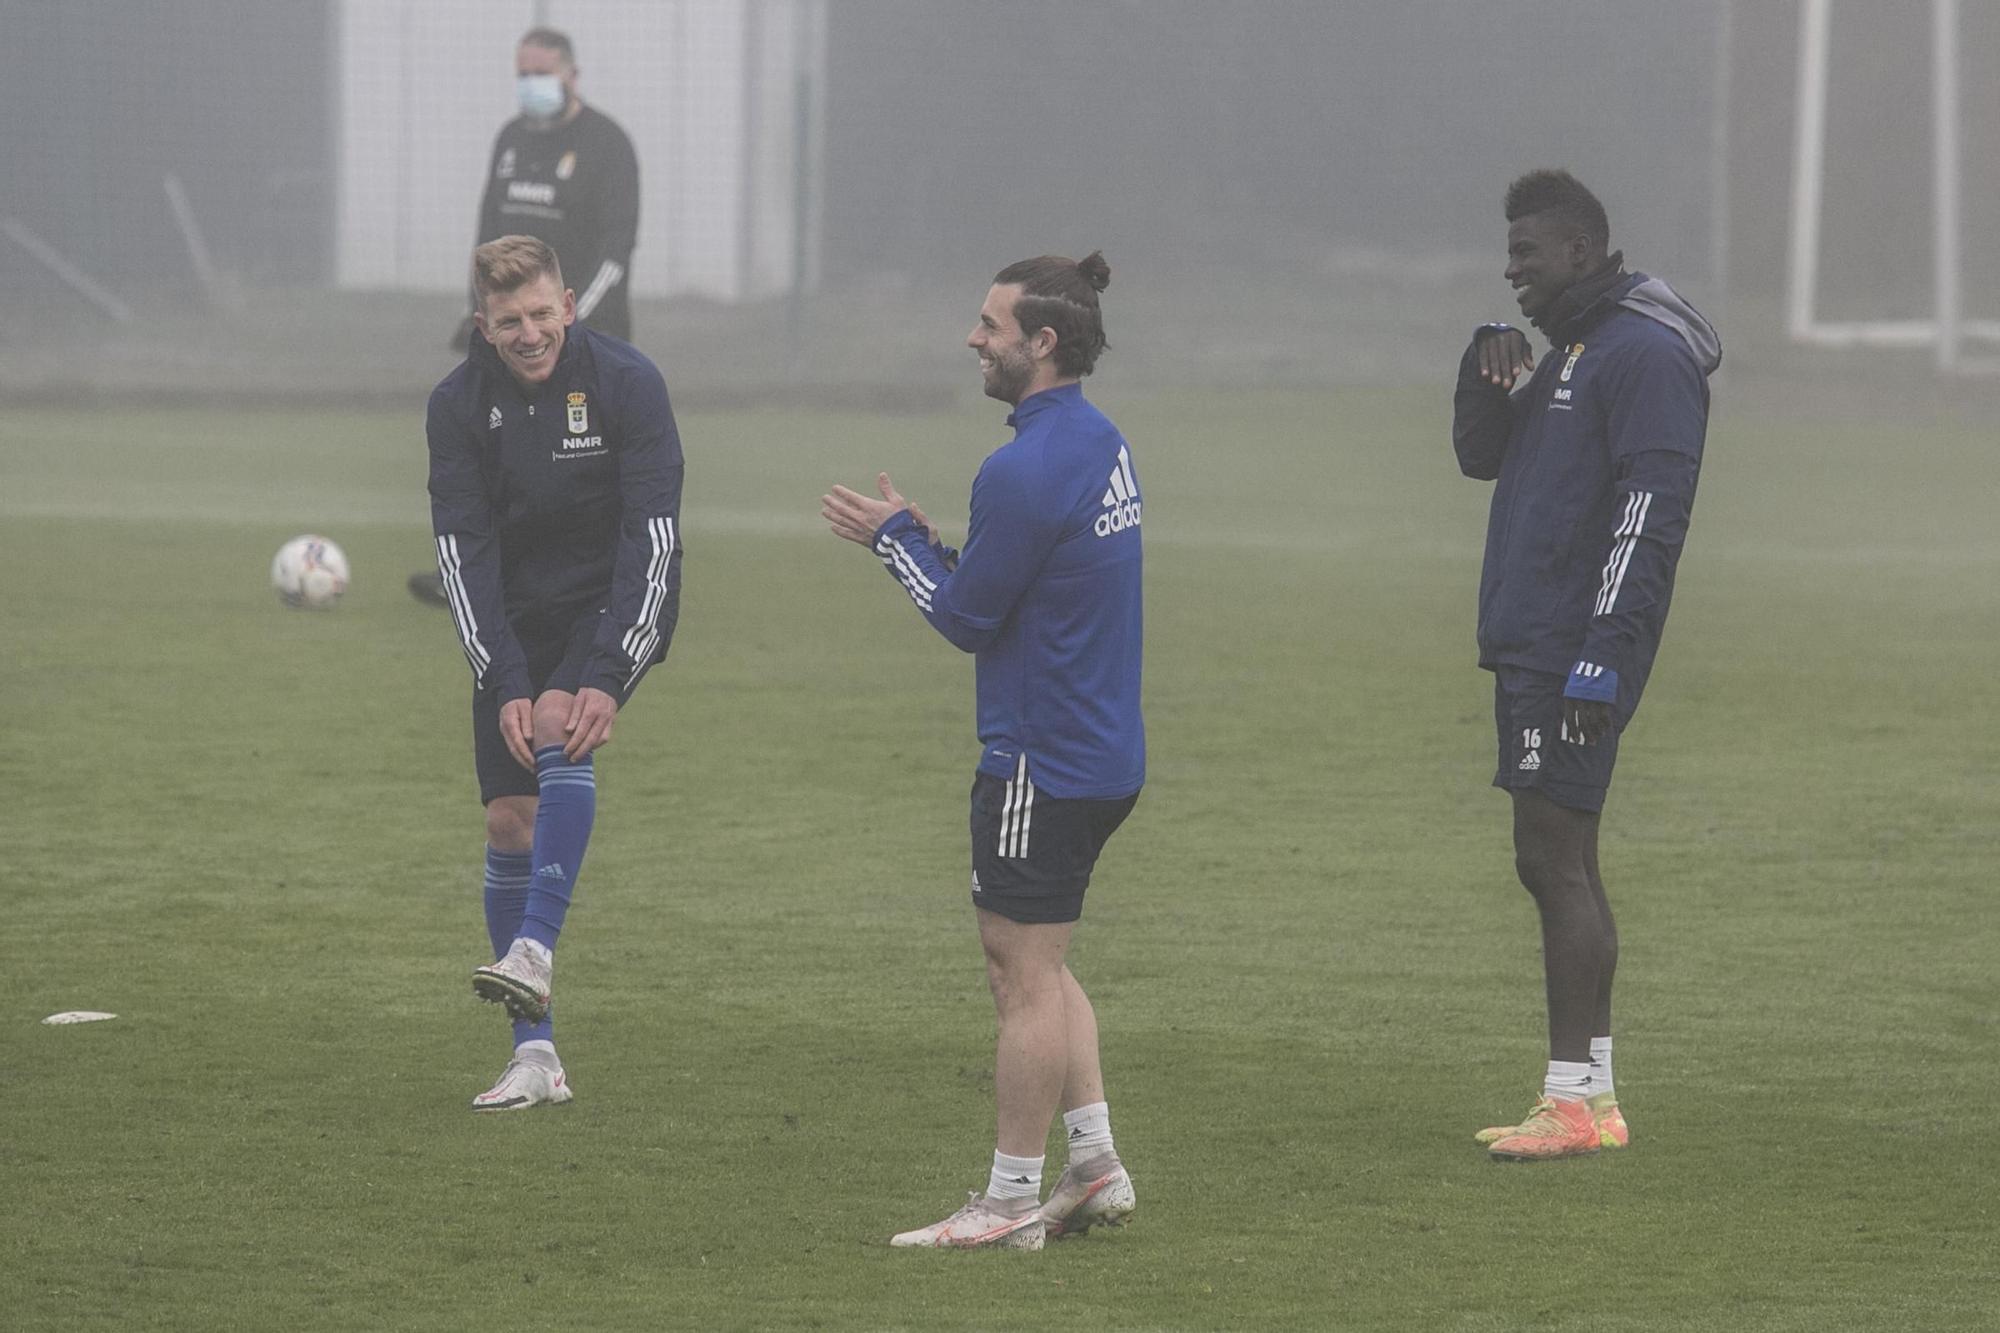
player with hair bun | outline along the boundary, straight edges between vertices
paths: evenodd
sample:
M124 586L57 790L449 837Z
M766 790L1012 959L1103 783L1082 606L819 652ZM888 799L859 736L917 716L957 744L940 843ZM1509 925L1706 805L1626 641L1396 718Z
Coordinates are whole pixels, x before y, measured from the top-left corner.
M977 353L987 395L1011 405L1015 438L985 459L973 484L969 533L963 553L947 548L922 511L898 494L886 471L877 476L878 499L836 485L821 506L835 534L873 550L936 631L975 659L978 730L982 749L970 798L971 895L999 1023L995 1070L997 1141L986 1189L946 1220L892 1237L898 1247L1040 1249L1045 1238L1122 1224L1137 1207L1132 1182L1113 1146L1092 1005L1065 962L1070 940L1100 850L1133 808L1144 780L1145 748L1141 709L1141 498L1129 445L1079 388L1106 345L1099 302L1110 272L1100 252L1079 261L1049 255L1008 266L997 275L966 344ZM1045 1202L1040 1198L1047 1134L1061 1109L1068 1162Z

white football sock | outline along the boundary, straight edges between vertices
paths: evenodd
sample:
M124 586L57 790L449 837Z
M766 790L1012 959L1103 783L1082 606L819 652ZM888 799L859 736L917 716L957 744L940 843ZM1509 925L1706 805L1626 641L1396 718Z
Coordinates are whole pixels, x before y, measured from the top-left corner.
M1591 1067L1590 1063L1552 1060L1548 1063L1542 1095L1557 1101L1575 1101L1584 1099L1588 1094Z
M1067 1143L1067 1161L1078 1162L1115 1154L1106 1102L1096 1102L1064 1113L1063 1118Z
M1613 1038L1608 1036L1592 1037L1590 1052L1591 1056L1590 1066L1589 1095L1594 1096L1614 1092L1612 1060Z
M1008 1155L995 1150L986 1197L995 1201L1007 1201L1023 1199L1039 1199L1045 1157L1041 1156L1031 1157L1018 1157Z
M523 1058L551 1069L560 1069L560 1063L552 1041L541 1039L532 1039L516 1045L515 1052L516 1058Z

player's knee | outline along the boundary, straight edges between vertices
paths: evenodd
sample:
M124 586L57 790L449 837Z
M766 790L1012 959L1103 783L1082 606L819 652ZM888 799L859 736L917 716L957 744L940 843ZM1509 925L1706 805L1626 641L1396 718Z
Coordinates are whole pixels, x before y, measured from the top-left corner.
M1561 897L1576 893L1587 895L1589 891L1588 881L1579 868L1546 849L1538 847L1517 847L1515 861L1517 874L1523 886L1537 898Z
M564 742L564 732L575 697L566 691L551 690L543 693L534 703L532 717L533 741L537 749Z
M1537 892L1538 886L1544 882L1550 868L1548 858L1538 850L1517 846L1515 854L1515 869L1520 883L1532 893Z
M986 958L989 987L998 1012L1003 1015L1052 999L1059 1004L1062 999L1061 971L1040 965L1038 960L998 956L989 951Z
M488 844L498 851L513 854L527 853L532 847L536 802L534 797L505 796L496 798L486 806L486 831Z
M989 989L997 1010L1003 1013L1008 1009L1016 993L1006 969L989 953L985 960Z

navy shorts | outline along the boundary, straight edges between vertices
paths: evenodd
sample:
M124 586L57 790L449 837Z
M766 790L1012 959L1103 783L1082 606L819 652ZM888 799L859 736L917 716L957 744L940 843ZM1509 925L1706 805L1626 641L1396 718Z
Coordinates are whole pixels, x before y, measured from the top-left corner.
M1029 924L1074 922L1080 917L1085 890L1103 846L1135 806L1139 793L1112 799L1056 799L1036 791L1022 764L1014 779L1004 780L982 773L976 775L971 792L972 898L975 905L1014 921Z
M1498 768L1492 785L1509 790L1534 789L1556 804L1593 813L1602 809L1616 760L1623 720L1614 714L1612 733L1587 747L1565 739L1562 694L1566 676L1503 665L1495 671L1495 717L1498 734Z
M548 623L518 622L512 626L526 656L533 698L551 689L575 693L591 657L603 613L593 610L576 617L573 621ZM496 689L476 689L473 696L472 710L475 763L482 805L500 796L538 796L539 777L530 769L524 768L507 748L499 727L500 698ZM622 709L638 681L634 680L615 695Z

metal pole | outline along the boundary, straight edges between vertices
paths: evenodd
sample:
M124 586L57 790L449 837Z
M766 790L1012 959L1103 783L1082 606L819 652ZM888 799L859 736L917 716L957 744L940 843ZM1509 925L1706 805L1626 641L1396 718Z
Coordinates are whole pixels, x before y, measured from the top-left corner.
M167 173L163 184L173 218L184 239L194 271L208 301L213 308L222 309L228 305L226 293L204 236L181 181L175 173Z
M1959 17L1957 0L1933 0L1932 51L1934 180L1934 278L1937 330L1936 359L1940 373L1953 373L1959 366L1962 332L1960 277L1961 240L1960 227L1960 121L1957 40Z
M818 282L818 211L821 205L815 191L821 178L820 164L823 145L826 72L826 11L820 0L790 0L788 8L792 33L792 159L789 276L786 313L789 370L795 378L803 372L806 346L807 294Z
M766 44L764 33L764 0L745 0L741 62L742 84L741 109L743 129L737 157L740 176L736 193L737 221L732 292L734 299L746 302L756 298L756 246L764 153L763 103Z
M1732 93L1733 0L1718 0L1711 115L1711 186L1709 270L1712 287L1711 303L1717 317L1725 320L1729 288L1729 261L1731 214L1730 165L1730 128Z
M1798 51L1791 235L1788 286L1788 330L1793 340L1806 341L1813 331L1825 133L1829 0L1804 0L1801 12Z
M808 162L810 78L802 68L796 75L794 87L793 192L791 251L791 278L787 314L792 366L795 374L801 366L804 346L807 245L809 170Z
M50 245L14 217L0 219L0 234L4 234L25 250L63 284L119 323L131 323L136 318L131 308L86 275Z

